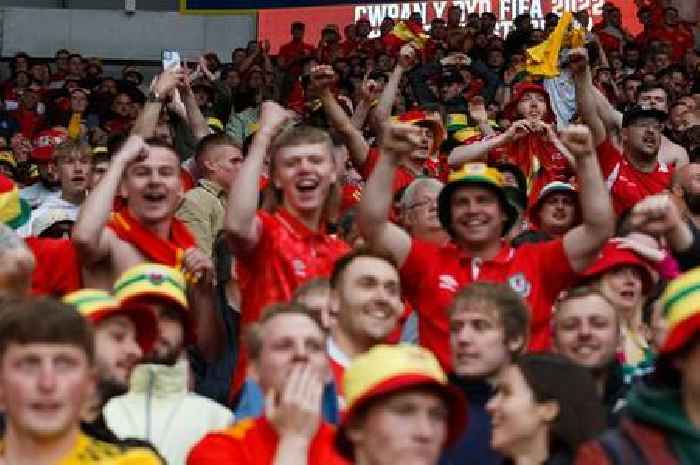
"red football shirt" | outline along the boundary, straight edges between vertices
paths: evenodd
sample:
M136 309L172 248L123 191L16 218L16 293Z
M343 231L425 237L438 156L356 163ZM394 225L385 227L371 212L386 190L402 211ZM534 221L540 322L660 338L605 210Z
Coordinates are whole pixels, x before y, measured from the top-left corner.
M258 321L264 308L270 304L289 301L296 287L314 277L329 277L336 260L349 251L350 247L343 241L322 231L312 231L283 208L273 214L260 210L257 215L262 224L261 236L256 247L252 250L237 256L237 268L242 298L241 322L244 328L249 324ZM242 345L232 386L232 394L236 393L242 384L247 366L247 358L244 345Z
M672 169L665 164L659 162L653 172L642 172L636 169L610 141L608 138L597 147L598 160L609 191L612 197L613 204L616 214L620 214L631 208L638 202L647 196L662 192L670 186L672 177Z
M278 435L274 428L264 416L256 419L245 419L222 431L208 434L193 447L187 459L187 465L269 465L273 463L279 440ZM334 447L335 433L335 427L323 422L312 441L308 453L308 465L345 465L349 463L337 453Z
M396 170L395 176L392 185L392 191L394 195L406 188L417 176L406 168L400 165L399 165ZM364 164L357 169L364 180L368 179L375 167L379 159L380 153L378 148L375 147L370 149Z
M55 297L61 297L82 287L80 266L76 250L72 242L68 239L59 239L30 237L24 240L34 255L36 263L32 276L31 289L33 295L49 295Z
M447 372L452 368L447 310L457 292L467 284L478 281L506 283L527 301L531 309L531 338L529 348L534 351L547 350L550 345L550 330L549 325L553 303L561 291L575 283L576 275L570 265L561 240L535 244L525 244L516 249L505 243L496 257L489 261L473 258L453 244L440 247L429 243L413 239L409 255L401 270L401 282L405 297L419 314L419 337L421 345L433 351Z

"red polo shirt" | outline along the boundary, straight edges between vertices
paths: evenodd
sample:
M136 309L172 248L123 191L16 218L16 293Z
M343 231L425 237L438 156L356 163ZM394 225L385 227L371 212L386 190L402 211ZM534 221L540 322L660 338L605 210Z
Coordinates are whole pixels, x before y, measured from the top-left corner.
M506 283L527 301L531 310L531 338L529 348L534 351L547 350L550 345L550 332L549 323L553 304L559 293L575 282L576 274L571 267L560 240L534 244L525 244L516 249L505 243L495 258L489 261L471 257L453 243L440 247L413 238L409 256L400 271L404 296L419 313L419 337L421 345L433 351L445 369L449 371L452 367L447 310L457 292L466 285L478 281Z
M400 164L396 170L392 186L392 193L395 195L407 187L417 176L409 170ZM363 179L367 180L377 164L380 156L380 152L378 148L374 147L369 150L367 157L364 163L358 170Z
M264 308L271 304L289 301L296 287L314 277L329 277L336 260L349 251L350 247L343 241L322 231L312 231L283 208L273 214L260 210L257 215L262 225L261 236L255 248L250 251L237 255L237 268L242 298L241 322L244 328L249 324L258 321ZM247 357L242 344L232 387L232 394L236 393L242 384L247 366Z
M636 169L610 141L608 138L597 147L598 160L609 191L610 191L615 211L618 215L630 209L638 202L648 196L662 192L670 186L673 172L671 168L665 164L658 162L653 172L643 172Z
M268 420L264 416L256 419L245 419L222 431L208 434L193 447L187 459L187 465L271 465L274 460L279 440L278 434ZM308 453L308 465L345 465L349 463L337 453L334 448L335 428L326 423L322 423L311 443Z

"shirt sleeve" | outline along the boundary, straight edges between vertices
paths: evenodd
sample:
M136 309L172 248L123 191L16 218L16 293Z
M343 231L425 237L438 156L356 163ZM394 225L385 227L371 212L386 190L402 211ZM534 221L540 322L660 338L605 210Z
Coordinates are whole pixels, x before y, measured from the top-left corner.
M404 294L409 301L413 298L411 290L417 290L428 275L430 269L428 265L434 261L438 253L438 248L428 243L412 238L409 254L400 270L401 283ZM417 306L415 302L410 302L415 306Z
M246 257L249 261L251 257L259 257L263 255L270 246L272 238L277 225L272 215L265 211L259 209L256 215L256 219L259 220L261 229L259 238L256 245L252 248L247 250L236 251L236 256L241 258Z
M379 150L374 147L369 150L365 161L362 166L358 167L358 171L364 180L368 179L375 167L378 161L379 155Z
M235 464L236 465L247 465L249 462L241 447L241 443L226 435L218 433L209 433L191 449L186 462L187 465Z
M546 284L545 288L549 294L548 298L553 302L559 295L561 291L570 287L575 283L578 274L573 270L563 244L563 240L553 240L526 246L532 248L533 259L539 262L539 268L541 275L541 282Z
M615 167L622 159L622 155L618 149L612 144L609 138L606 138L596 149L599 163L604 178L607 178L611 174Z
M198 246L207 256L212 257L213 236L207 213L203 207L205 203L192 198L191 200L190 196L185 196L184 200L181 204L176 213L177 218L184 222L194 235Z

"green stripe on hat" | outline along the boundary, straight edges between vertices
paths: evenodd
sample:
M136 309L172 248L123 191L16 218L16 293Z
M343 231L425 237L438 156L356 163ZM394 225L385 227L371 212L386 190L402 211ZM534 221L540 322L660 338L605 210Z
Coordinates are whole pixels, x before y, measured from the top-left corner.
M185 294L186 290L181 284L181 283L169 276L165 275L159 275L159 279L156 281L153 277L146 274L139 274L124 280L118 283L114 288L114 293L119 294L124 288L132 285L141 281L146 280L152 284L156 286L166 282L171 284L179 290Z

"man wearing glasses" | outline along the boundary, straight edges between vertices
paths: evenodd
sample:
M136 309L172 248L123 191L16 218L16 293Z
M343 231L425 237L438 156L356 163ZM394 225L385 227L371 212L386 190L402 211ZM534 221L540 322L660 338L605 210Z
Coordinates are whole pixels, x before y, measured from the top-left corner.
M577 58L572 60L571 66L575 75L577 106L584 123L590 127L602 172L612 197L615 213L619 215L628 210L645 197L662 192L670 186L672 175L672 169L658 159L662 136L663 124L667 115L654 104L634 106L624 113L621 126L622 152L616 148L600 115L585 50L580 49L573 52Z

